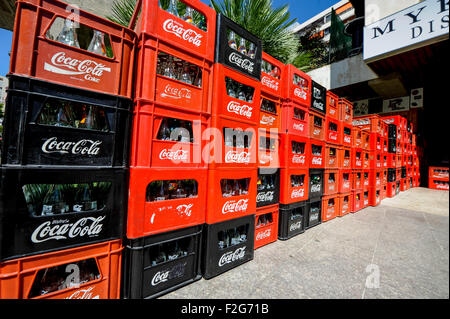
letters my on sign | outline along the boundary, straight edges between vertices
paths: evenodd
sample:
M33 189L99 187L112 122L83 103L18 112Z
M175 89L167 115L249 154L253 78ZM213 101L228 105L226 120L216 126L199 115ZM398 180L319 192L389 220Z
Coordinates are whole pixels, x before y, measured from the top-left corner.
M415 47L419 44L424 45L431 40L441 37L448 38L449 22L449 4L448 0L425 0L411 7L405 9L369 25L364 28L364 60L373 60L386 54L413 46Z

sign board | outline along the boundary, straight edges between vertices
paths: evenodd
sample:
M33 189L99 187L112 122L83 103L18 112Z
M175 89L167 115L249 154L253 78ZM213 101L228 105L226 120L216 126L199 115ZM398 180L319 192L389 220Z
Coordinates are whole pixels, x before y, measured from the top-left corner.
M408 111L410 107L410 97L408 96L404 96L406 97L402 97L386 100L383 101L383 113L397 112L404 111Z
M423 96L424 93L423 88L417 88L419 89L415 89L411 90L411 95L410 108L423 108L423 101L424 97Z
M369 25L364 27L364 61L370 62L381 58L389 54L399 51L403 52L414 48L426 45L432 42L448 39L449 27L449 4L448 0L425 0L423 1Z
M367 99L364 100L356 101L353 103L353 108L354 116L360 116L369 114L369 100Z

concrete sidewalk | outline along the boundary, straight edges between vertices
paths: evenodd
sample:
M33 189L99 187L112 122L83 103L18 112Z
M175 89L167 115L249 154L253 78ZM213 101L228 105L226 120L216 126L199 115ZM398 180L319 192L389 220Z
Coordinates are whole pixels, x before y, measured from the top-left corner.
M449 298L449 192L418 188L401 193L394 198L383 200L380 206L367 208L357 213L338 218L315 227L287 241L278 241L256 250L254 260L210 280L201 280L162 297L166 299L259 299L354 298L358 299L391 298ZM373 288L377 283L377 271L379 271L379 288Z

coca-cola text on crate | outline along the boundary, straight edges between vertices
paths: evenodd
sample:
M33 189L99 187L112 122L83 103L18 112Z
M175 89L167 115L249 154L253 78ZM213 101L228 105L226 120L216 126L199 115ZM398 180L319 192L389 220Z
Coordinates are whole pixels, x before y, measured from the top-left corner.
M311 151L310 156L310 168L313 168L320 169L325 167L325 142L312 139L310 141L311 145L310 150Z
M340 154L340 147L336 145L330 144L326 144L325 149L325 169L336 169L340 167L339 158Z
M278 99L282 99L282 80L285 76L285 65L281 62L277 60L265 52L262 52L261 80L261 90L264 95L272 97Z
M266 206L267 207L257 209L255 217L256 221L255 232L255 249L259 248L275 241L278 239L278 231L279 209L279 204L274 204L276 205Z
M350 192L344 193L339 194L338 199L338 209L337 216L342 217L348 214L352 211L353 202L353 198L351 190Z
M338 121L340 120L340 114L339 97L335 94L330 91L327 91L326 97L327 101L326 106L326 113L327 117L331 118Z
M280 183L280 203L285 205L307 200L309 196L309 173L307 169L281 169L280 176L281 174Z
M322 197L322 217L321 215L322 222L326 222L333 219L337 217L339 205L339 197L336 193L332 195L326 195Z
M309 162L310 154L310 139L306 137L298 136L290 134L280 134L280 141L281 139L280 148L280 168L308 168L310 161Z
M271 168L259 168L258 171L257 190L256 203L258 208L274 205L278 204L280 200L280 170Z
M282 96L285 101L289 103L294 102L300 105L309 109L311 104L311 82L312 80L310 76L296 68L290 64L285 66L285 75L283 78L283 83Z
M279 217L279 232L278 239L285 241L298 235L305 231L305 222L307 205L307 201L302 201L287 205L280 204Z
M325 169L324 172L324 187L323 194L326 196L335 194L339 192L340 178L339 169Z
M338 151L339 168L344 169L351 169L352 167L352 161L351 157L352 153L352 149L349 147L340 147Z
M310 133L310 117L309 110L305 107L299 104L291 102L283 102L281 109L281 133L285 134L296 135L300 136L309 137Z
M321 113L311 110L310 109L309 120L309 133L310 131L309 137L312 139L320 140L321 141L326 141L327 139L327 129L326 116ZM335 143L338 144L338 142Z
M353 181L352 180L353 176L352 171L351 169L343 169L339 170L339 193L346 193L352 190Z
M132 98L132 78L134 59L134 50L136 35L133 31L103 18L94 15L84 10L76 9L76 18L67 7L66 3L56 0L18 2L16 20L14 32L11 53L10 74L40 79L51 82L128 98ZM94 38L76 38L75 27L85 30L84 34L94 33Z
M305 224L305 229L309 229L318 225L322 223L322 202L321 198L316 198L318 199L310 199L308 202L306 211Z
M341 129L342 131L341 123L339 120L335 120L329 117L326 117L325 126L325 142L337 145L343 144L341 142L342 137L341 136Z
M114 240L62 250L7 261L0 264L0 276L2 280L2 287L0 294L0 299L120 299L120 273L123 247L122 240Z
M353 116L353 103L345 99L341 98L339 100L339 111L340 109L339 120L342 121L344 124L352 126Z
M222 14L217 14L217 32L215 52L215 60L216 64L222 64L239 72L255 79L261 81L262 47L262 41L258 38ZM247 48L247 43L249 43Z
M321 85L313 80L311 82L311 109L312 109L325 115L326 115L327 112L326 107L327 106L326 101L326 95L327 91L326 88Z
M261 94L260 115L259 128L269 130L277 130L277 133L280 133L281 127L281 104L280 100L272 99L268 96Z
M121 239L123 235L123 218L126 207L126 201L127 169L83 169L74 167L69 170L52 168L34 169L16 167L1 169L2 181L0 188L0 219L2 219L0 237L0 260L5 260L28 256L109 240Z
M344 146L345 147L352 147L353 143L352 138L353 140L352 129L352 125L344 122L342 120L340 127L340 144Z

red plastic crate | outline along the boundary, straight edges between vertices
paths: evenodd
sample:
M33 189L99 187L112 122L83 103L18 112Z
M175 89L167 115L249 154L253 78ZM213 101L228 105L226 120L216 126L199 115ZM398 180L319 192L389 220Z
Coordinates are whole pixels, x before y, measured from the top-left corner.
M355 126L359 126L362 130L367 132L369 133L373 133L382 134L382 130L381 117L378 115L365 115L367 116L362 116L354 117L353 120L352 124Z
M380 205L381 201L381 186L379 187L372 187L369 191L369 197L370 195L369 202L369 206L373 206L374 207Z
M245 122L252 125L259 125L260 117L261 89L261 83L254 79L241 73L231 69L221 64L217 63L214 66L214 77L213 94L211 95L212 103L212 112L213 116L219 116L223 118ZM253 99L252 99L251 103L229 96L227 91L226 78L229 78L239 83L254 89Z
M361 134L362 136L362 145L361 147L362 149L367 151L370 150L370 133L367 131L362 130Z
M327 99L326 108L326 116L334 120L339 121L340 119L341 113L339 101L339 97L335 94L330 91L327 91L327 96L326 101Z
M280 168L309 168L310 163L311 149L310 139L306 137L299 136L287 134L280 134Z
M309 110L305 107L295 103L286 103L286 102L282 104L281 111L281 132L284 134L288 134L309 137L310 133L310 119Z
M282 95L283 99L287 102L295 102L307 108L310 108L311 100L312 81L310 76L294 67L293 65L286 65L284 75L282 81ZM300 81L295 81L297 77Z
M310 109L309 118L309 128L310 132L309 137L317 140L324 141L326 140L327 132L327 127L326 118L324 114L311 110Z
M206 223L211 224L234 219L254 214L256 213L256 200L257 188L258 170L256 169L212 169L208 170L208 189L206 193L207 198L206 213ZM227 183L224 181L231 181L235 183L243 184L240 188L239 185L233 186L231 190L226 188ZM242 192L238 192L239 188Z
M402 178L400 181L400 191L403 192L407 190L407 178Z
M336 145L341 145L342 137L342 124L339 120L331 119L333 118L326 117L325 122L325 139L326 143L330 143Z
M352 190L363 190L364 179L363 178L363 171L361 170L352 170L352 182L353 182L352 186Z
M350 169L345 170L340 168L339 173L339 193L346 193L351 191L353 187L353 183L352 179L353 177L352 170Z
M133 31L83 10L76 9L76 21L80 26L84 26L101 32L109 38L113 54L112 58L87 51L88 41L85 48L77 48L53 40L48 36L53 24L62 26L64 22L54 21L58 19L65 19L74 20L74 14L66 3L56 0L28 0L16 2L17 6L11 52L10 73L22 76L36 78L51 82L99 92L131 98L133 94L132 88L135 43L136 35Z
M388 165L388 155L390 154L383 152L381 153L382 163L382 168L386 168L390 167Z
M439 180L448 181L449 179L449 168L447 167L429 167L429 177L435 179L435 180Z
M363 167L361 168L366 169L370 169L370 151L363 151L363 159L362 157L363 163Z
M367 190L371 187L372 187L370 179L370 174L371 170L369 169L365 169L363 170L362 171L363 189L363 190Z
M370 162L369 167L371 169L382 169L383 167L383 163L382 152L378 151L373 151L375 152L369 152L369 158Z
M339 204L339 196L336 194L332 195L322 197L322 222L326 222L335 218L338 216Z
M255 221L255 250L259 248L274 242L278 240L278 232L279 210L279 204L269 206L262 208L258 208L256 212Z
M361 190L355 190L353 191L352 192L352 208L351 212L354 213L355 213L363 209L363 191Z
M363 169L363 149L361 148L352 148L352 168L355 169Z
M362 148L363 143L362 142L362 129L356 126L352 126L352 147L358 148Z
M280 148L280 138L279 134L275 133L271 133L268 131L259 129L258 132L258 144L259 142L258 151L258 167L271 168L280 168L280 156L279 152Z
M369 175L369 187L376 188L378 188L382 186L384 177L384 170L382 169L371 169ZM386 180L387 182L387 178L386 176Z
M0 299L120 299L121 271L123 244L121 240L106 242L22 258L0 263ZM81 271L87 272L88 268L92 276L85 280ZM43 288L40 284L48 272L48 277L45 281L49 286ZM76 269L80 270L80 278L76 276ZM60 276L58 271L64 275Z
M259 128L270 130L274 130L276 133L280 133L282 128L281 129L282 119L281 112L282 112L280 100L273 99L265 95L265 93L261 95L260 111ZM263 103L269 103L274 106L276 111L274 112L262 108Z
M337 169L325 169L324 172L324 184L323 195L330 195L337 194L340 190L340 171Z
M326 143L325 142L312 139L310 139L310 157L309 155L310 161L310 168L314 168L321 169L325 167L325 153L326 149L325 147ZM319 153L319 149L320 151L320 156Z
M130 23L131 26L136 25L135 30L138 35L142 33L150 35L154 38L154 43L161 42L178 50L183 50L207 61L214 62L215 45L216 35L216 12L210 7L198 0L180 0L186 5L192 8L205 17L207 32L180 18L175 16L161 8L158 1L146 0L138 0L133 17Z
M226 168L256 168L259 164L257 160L257 155L259 146L258 133L257 127L244 122L217 117L212 117L211 124L211 135L209 136L209 149L205 149L204 152L209 151L209 169Z
M363 202L362 207L365 208L369 207L370 205L370 189L366 189L368 190L363 190L363 194L362 199Z
M128 202L127 227L127 237L133 239L193 226L199 225L205 223L205 210L206 202L208 169L153 169L131 168L130 173Z
M370 141L370 151L376 151L380 152L383 150L382 135L375 133L370 133L369 139Z
M269 62L272 66L279 68L280 74L274 75L275 74L270 74L263 72L261 74L261 90L262 94L270 96L274 98L281 99L282 97L282 80L284 77L285 69L285 65L281 62L271 56L263 51L262 56L263 61Z
M390 168L395 168L397 165L397 155L395 154L389 153L385 153L385 154L387 158L387 167Z
M383 121L385 123L389 125L389 124L393 124L397 126L400 130L407 130L407 119L399 115L395 115L397 116L386 116L381 118Z
M309 169L281 169L280 188L280 204L286 205L308 200L309 196Z
M429 182L428 184L430 189L443 190L449 191L449 182L447 181L438 180L431 178L429 178Z
M134 116L132 132L132 144L130 154L130 167L159 168L206 168L209 160L208 153L204 151L208 149L208 141L204 139L204 134L210 125L210 116L186 112L181 112L175 109L170 109L163 105L141 99L136 101L134 109ZM186 126L182 130L189 133L183 142L172 140L164 140L162 133L166 127L173 123L171 119L185 122L178 122ZM191 131L187 126L191 125Z
M352 129L352 125L344 122L341 122L340 139L341 137L340 144L343 145L345 147L352 147L353 143Z
M351 160L352 149L349 147L340 147L339 150L338 154L339 156L339 168L344 169L352 169L352 158Z
M386 185L387 192L386 193L386 197L391 198L395 197L397 193L396 192L396 182L388 182Z
M339 99L339 103L340 115L339 120L348 125L352 126L353 118L353 103L345 99L341 98Z
M340 148L336 145L330 144L326 144L325 147L325 169L335 169L340 168L339 160L340 152Z
M339 194L339 204L337 216L342 217L352 212L353 206L353 199L352 192L347 192L349 193L343 193Z

